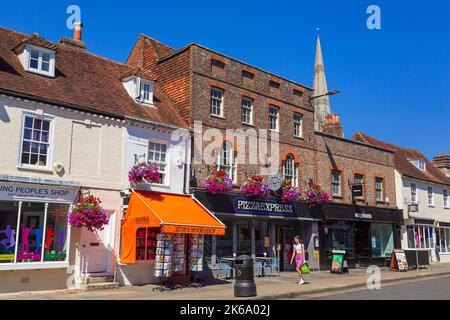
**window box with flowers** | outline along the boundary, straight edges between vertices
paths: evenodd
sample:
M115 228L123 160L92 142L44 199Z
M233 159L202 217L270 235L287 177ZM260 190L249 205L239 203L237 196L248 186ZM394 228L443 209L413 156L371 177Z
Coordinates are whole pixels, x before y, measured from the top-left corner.
M206 179L205 180L203 184L203 188L207 190L207 192L214 195L218 192L229 192L233 190L233 184L232 180L225 171L213 171L210 176Z
M292 202L296 200L300 195L300 191L297 188L293 187L291 182L286 180L284 180L282 186L281 194L281 198L284 203Z
M97 230L103 230L104 226L108 224L108 217L104 209L100 206L101 202L99 198L94 197L93 195L89 195L89 196L85 198L81 198L79 202L74 206L69 214L69 223L72 227L81 228L85 228L90 231L93 232Z
M128 177L129 181L136 184L143 183L161 183L161 174L157 168L156 164L146 163L148 162L141 162L143 163L136 164L132 166L128 173Z
M314 207L315 207L320 204L325 204L329 202L329 197L328 193L323 191L320 185L314 184L310 184L305 192L305 199L307 203L309 208Z
M247 179L247 181L242 185L241 190L243 192L247 195L245 196L254 197L265 197L269 196L270 192L269 186L268 185L263 176L259 176L255 175Z

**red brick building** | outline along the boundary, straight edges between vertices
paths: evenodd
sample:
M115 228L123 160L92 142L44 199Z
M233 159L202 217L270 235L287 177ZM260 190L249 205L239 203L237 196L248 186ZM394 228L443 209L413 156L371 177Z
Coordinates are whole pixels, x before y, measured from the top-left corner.
M322 92L263 70L196 44L191 44L178 50L169 47L145 35L141 34L127 60L127 64L148 70L155 75L155 80L170 99L186 122L194 129L195 121L201 121L203 130L214 127L224 133L226 129L263 130L279 132L279 172L302 191L312 182L319 184L331 195L331 203L323 213L308 209L304 201L297 201L294 212L278 215L268 212L263 215L252 212L236 212L234 195L210 197L196 189L196 195L227 224L229 231L224 239L210 239L212 257L244 253L255 255L280 255L282 268L289 269L286 263L293 235L300 233L307 245L312 267L319 267L319 253L312 240L320 238L321 264L325 265L329 258L329 249L336 247L346 248L351 258L372 256L370 247L376 244L376 239L370 238L371 222L376 222L379 215L388 217L379 223L389 223L393 234L396 221L393 158L391 151L343 138L342 129L338 116L329 114L323 119L316 119L314 110L329 109L328 96L313 101ZM260 158L256 164L236 164L234 159L241 151L235 140L226 138L222 151L216 150L219 155L215 164L191 164L192 187L199 186L212 170L225 169L233 178L236 188L252 175L258 173L265 160ZM316 72L322 72L320 90L326 90L321 49L318 43L320 65L316 62ZM362 183L362 196L352 199L351 184ZM363 233L360 237L353 234L355 228L360 227ZM245 160L250 157L248 144L245 149ZM339 243L331 239L339 237Z

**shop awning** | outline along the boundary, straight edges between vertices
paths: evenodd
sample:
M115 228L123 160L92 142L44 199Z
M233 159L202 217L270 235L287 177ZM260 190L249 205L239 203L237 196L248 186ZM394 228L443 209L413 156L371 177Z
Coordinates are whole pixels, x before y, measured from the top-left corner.
M136 233L139 228L161 227L161 233L209 234L210 235L225 235L225 225L203 206L193 196L164 193L143 191L135 191L132 192L126 213L122 223L122 246L121 263L134 263L136 256Z

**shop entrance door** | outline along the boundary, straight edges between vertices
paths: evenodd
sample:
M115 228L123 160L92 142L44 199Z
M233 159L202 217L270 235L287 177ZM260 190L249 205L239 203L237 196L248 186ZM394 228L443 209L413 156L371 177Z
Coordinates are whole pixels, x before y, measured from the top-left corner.
M290 260L292 256L293 248L293 239L296 234L295 228L291 228L287 227L277 226L276 229L277 248L280 251L277 251L280 262L280 271L295 271L295 264L290 264Z
M365 264L370 263L371 255L370 232L370 224L366 222L355 222L355 241L354 246L356 263L360 263Z
M82 272L87 274L96 273L107 273L108 259L107 248L105 244L106 236L106 231L109 227L105 227L102 231L91 232L84 228L82 230L81 239L82 247L81 251L82 263Z

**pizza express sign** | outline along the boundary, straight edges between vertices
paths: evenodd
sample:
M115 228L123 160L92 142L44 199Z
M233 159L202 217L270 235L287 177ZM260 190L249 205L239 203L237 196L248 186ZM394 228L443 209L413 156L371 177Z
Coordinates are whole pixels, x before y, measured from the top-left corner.
M236 197L233 201L233 207L236 213L247 214L275 216L294 216L296 212L296 208L294 203L280 203L273 199L260 200L256 199L251 199L244 197Z
M72 188L58 187L54 186L17 184L13 183L4 182L0 182L0 200L10 201L13 200L35 200L52 201L73 203L77 195L78 188Z

